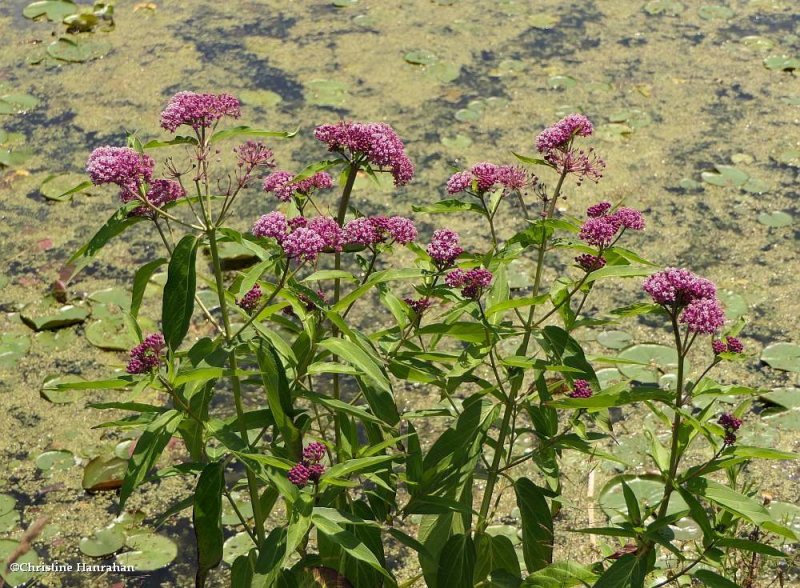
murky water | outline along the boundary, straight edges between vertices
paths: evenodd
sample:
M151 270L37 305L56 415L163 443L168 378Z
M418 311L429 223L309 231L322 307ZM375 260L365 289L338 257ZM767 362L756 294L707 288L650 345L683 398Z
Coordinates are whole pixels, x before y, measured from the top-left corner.
M65 202L48 202L38 190L48 175L80 171L92 147L124 143L125 130L138 130L143 139L161 136L156 116L176 90L228 91L244 99L244 124L279 129L301 128L296 140L274 143L281 168L296 169L325 153L309 136L315 125L344 118L389 121L405 139L419 172L411 186L397 192L362 186L356 198L363 211L408 214L412 204L440 198L451 168L485 160L513 162L510 152L532 153L535 133L567 112L581 110L598 126L596 146L609 164L601 183L569 190L565 209L578 215L587 204L605 197L645 210L649 229L628 243L658 263L688 265L747 300L749 322L744 339L756 354L770 341L800 341L797 238L800 219L798 192L800 83L795 72L767 69L764 58L785 55L800 59L800 14L792 0L731 1L717 5L636 0L557 1L359 0L341 9L326 0L159 1L153 11L132 0L117 0L115 31L93 35L111 46L102 59L69 64L44 57L45 47L65 29L61 24L29 21L20 15L27 1L5 0L0 7L0 94L32 94L39 103L26 114L0 115L1 149L27 147L33 153L23 164L0 170L0 239L5 262L0 270L3 333L32 336L19 319L18 307L43 295L66 259L115 208L112 191L97 190ZM47 478L31 460L47 449L67 449L85 459L112 448L124 435L90 428L106 416L84 407L85 399L66 405L50 404L38 396L44 375L69 372L90 378L122 364L124 356L88 347L79 326L56 342L38 334L20 362L0 369L0 491L13 493L23 506L24 527L44 513L51 517L50 554L63 560L80 560L76 540L111 520L115 501L109 496L86 496L80 486L80 468L74 467ZM114 286L129 287L136 264L159 254L157 238L141 225L116 242L70 286L77 296ZM798 376L765 369L754 360L728 374L728 379L769 387L798 384ZM131 502L151 516L186 488L172 479L138 494ZM771 491L787 502L796 499L797 464L762 470ZM133 584L187 583L193 554L187 548L166 575L142 578ZM732 165L750 177L742 186L720 187L700 179L716 165ZM240 229L272 206L255 188L241 203ZM635 300L636 283L601 292L596 308ZM769 228L758 215L783 211L794 217L787 226ZM640 342L661 337L641 323L624 327ZM798 434L785 433L774 441L784 449L798 449ZM479 227L466 224L466 242L478 245ZM441 220L425 217L419 223L428 231ZM58 576L42 578L43 585L60 585Z

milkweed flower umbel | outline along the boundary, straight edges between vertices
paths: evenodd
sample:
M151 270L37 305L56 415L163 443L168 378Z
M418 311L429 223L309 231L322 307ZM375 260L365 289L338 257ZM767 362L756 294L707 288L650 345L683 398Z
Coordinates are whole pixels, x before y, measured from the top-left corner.
M460 238L457 232L447 229L438 229L433 234L430 243L427 248L427 252L438 269L442 270L451 267L454 263L456 259L464 250L459 246Z
M719 425L723 427L725 435L724 436L724 445L729 446L734 444L737 439L736 433L742 425L742 420L729 413L723 413L718 420Z
M568 393L568 396L572 398L588 398L593 395L593 391L588 381L581 379L576 379L573 384L573 388L572 391Z
M576 176L578 185L586 178L597 181L602 177L602 173L606 165L604 160L594 153L593 147L586 150L573 148L573 138L578 137L587 137L593 135L593 126L590 120L582 114L570 114L541 132L536 139L536 147L546 161L558 172L564 174L572 174Z
M263 293L259 285L255 284L244 296L236 302L239 307L248 312L251 312L257 308L259 302L263 295Z
M130 358L126 369L129 374L141 374L150 372L158 367L162 358L162 353L166 347L166 343L163 334L159 333L155 333L146 337L143 342L131 349L130 354Z
M236 119L240 117L240 101L230 94L223 94L197 93L184 91L176 94L171 98L165 109L161 114L161 126L168 131L173 132L182 125L190 126L194 129L209 128L217 121L226 116Z
M579 238L588 244L601 248L605 248L612 244L620 231L631 230L639 231L645 229L645 221L640 211L631 208L621 207L609 215L611 203L606 201L602 201L589 207L586 212L588 217L579 230Z
M372 166L389 171L393 176L395 185L400 186L407 184L414 176L414 166L405 151L405 146L392 127L387 124L371 122L365 123L343 121L335 124L327 124L317 127L314 134L319 141L327 144L329 151L340 152L352 158L364 157Z
M655 273L646 279L643 285L644 291L648 293L657 304L670 305L684 306L695 300L707 298L714 298L716 294L716 286L709 280L698 276L687 269L670 267L662 271Z
M485 288L489 287L492 283L493 275L490 271L483 268L474 268L469 270L456 269L449 273L445 278L445 283L452 288L461 288L461 293L465 298L474 299L478 299Z
M264 191L268 193L274 193L278 200L285 202L290 201L293 195L297 193L303 196L309 196L314 190L327 189L333 187L333 181L330 175L326 172L318 172L307 178L297 181L294 180L294 175L286 171L280 170L272 173L264 179L263 186Z
M606 265L606 261L603 257L585 253L576 257L575 260L582 269L587 272L591 272L600 269Z
M325 470L324 465L320 463L324 456L326 451L325 447L322 443L314 442L304 448L302 461L291 468L287 475L290 482L296 486L301 488L306 486L309 482L318 483Z
M723 326L725 321L725 314L718 300L714 298L704 298L690 302L678 319L680 322L687 325L688 331L698 333L713 334Z
M482 162L472 166L469 171L457 172L450 177L447 183L447 193L452 194L474 190L476 194L481 195L499 188L503 188L509 192L522 189L528 186L534 186L539 180L533 175L529 176L521 167L506 165L499 165L487 162Z
M281 245L288 258L303 261L313 262L324 249L326 245L325 240L315 231L309 228L298 228L287 236L282 239Z
M275 211L261 216L253 225L251 232L254 236L259 237L274 238L280 242L286 237L289 227L285 215L279 211Z
M148 182L152 180L155 163L151 157L127 147L102 146L93 150L87 162L86 170L93 184L100 185L109 183L136 190L142 182Z

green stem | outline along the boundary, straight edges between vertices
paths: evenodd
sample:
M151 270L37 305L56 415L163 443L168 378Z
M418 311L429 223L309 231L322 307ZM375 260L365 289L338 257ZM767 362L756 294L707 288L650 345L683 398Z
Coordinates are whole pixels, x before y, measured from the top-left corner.
M238 362L236 357L235 346L230 345L233 339L227 307L227 303L215 228L209 227L207 232L217 290L223 322L226 344L230 346L229 357L230 366L233 373L231 377L234 399L242 441L245 445L249 446L247 427L245 422L240 379L237 374L238 368ZM263 543L265 536L264 523L260 507L258 485L255 475L249 468L245 468L247 477L248 487L254 515L255 528L259 543Z

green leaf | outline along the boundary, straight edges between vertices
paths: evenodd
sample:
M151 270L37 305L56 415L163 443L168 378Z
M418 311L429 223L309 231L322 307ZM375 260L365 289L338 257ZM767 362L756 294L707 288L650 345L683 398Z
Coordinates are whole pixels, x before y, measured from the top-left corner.
M633 554L626 554L615 561L600 577L594 585L594 588L641 588L643 585L644 578L649 570L646 563Z
M632 524L639 526L642 521L638 499L626 482L622 479L621 483L623 491L623 494L626 505L628 516Z
M168 266L168 276L164 291L162 307L162 329L167 345L174 351L179 347L188 331L194 307L194 299L196 288L196 257L198 241L193 235L186 235L179 242L174 250Z
M585 283L591 283L598 280L613 277L637 277L648 276L652 273L652 268L646 267L633 267L629 265L615 265L613 266L607 266L590 273L586 278Z
M135 274L131 298L130 313L133 318L137 318L138 314L143 298L147 284L154 273L160 266L167 262L163 257L149 262L139 268Z
M177 145L188 144L197 145L197 138L186 136L178 136L173 139L166 141L152 140L142 146L144 150L166 147Z
M576 368L580 371L574 374L574 378L578 378L586 380L593 384L595 389L599 389L599 384L593 368L586 358L580 344L563 329L556 326L551 325L544 327L540 341L548 355L556 364Z
M55 22L60 22L66 17L78 12L78 8L71 0L43 0L30 3L22 11L23 16L30 19L45 17L50 21Z
M778 558L786 558L787 554L769 545L750 540L727 537L721 537L716 540L716 545L720 547L748 551Z
M478 583L497 570L503 570L517 577L521 575L519 560L513 544L509 537L502 535L493 535L482 533L476 535L474 539L476 555L474 581Z
M539 165L551 165L543 159L526 156L517 153L512 151L512 155L517 159L523 163Z
M315 512L312 516L312 520L318 531L324 535L331 541L340 547L348 554L354 558L365 563L378 571L394 584L394 580L373 553L359 538L336 523Z
M424 326L417 331L423 335L445 335L464 342L473 343L481 343L487 341L487 335L485 327L481 323L473 322L460 321L452 323L438 323Z
M252 128L248 126L238 126L233 128L215 132L209 140L210 144L232 137L268 137L291 138L295 136L299 129L292 131L272 131Z
M692 576L701 582L703 586L706 586L710 588L740 588L739 585L710 570L699 570L692 573Z
M287 554L287 529L283 527L277 527L270 532L263 544L259 546L259 554L255 564L251 586L256 587L272 588L281 571L282 564Z
M144 217L137 216L129 217L128 215L133 206L126 206L117 210L95 234L90 240L70 257L67 263L69 265L74 265L70 278L71 279L83 268L90 263L99 251L112 239L123 232L129 227L143 220Z
M296 461L300 460L302 452L302 441L300 431L295 425L290 415L294 412L292 404L292 398L284 366L277 352L270 342L262 338L259 338L256 352L262 379L269 407L272 412L276 424L281 433L290 458Z
M552 564L528 576L522 584L522 588L570 588L576 586L591 586L597 580L597 576L588 568L575 562L567 561Z
M528 571L534 572L552 564L554 535L553 528L553 522L549 506L542 491L527 478L519 478L514 485L522 526L523 555Z
M134 490L144 479L151 467L153 467L167 444L181 423L183 416L175 410L170 410L161 414L150 423L136 443L135 450L129 461L128 466L120 492L120 510L123 510L126 502Z
M198 557L198 569L196 575L196 586L200 588L204 586L209 571L218 566L222 559L223 544L224 540L221 520L222 508L222 497L225 483L224 476L224 466L222 462L213 462L205 466L199 477L195 491L193 507L193 526L197 543Z
M547 405L556 408L565 408L569 409L586 408L594 409L616 407L634 403L652 400L659 400L665 402L671 401L674 394L664 390L645 388L646 389L624 390L617 392L607 393L603 392L588 398L566 398L562 400L547 401Z
M395 456L389 455L376 456L352 459L335 465L326 471L321 478L320 483L321 488L332 480L339 479L343 479L348 476L355 473L373 469L377 466L395 459Z
M451 213L474 212L482 215L486 215L484 209L476 203L466 202L456 199L449 199L439 201L429 205L413 205L412 208L415 212L421 212L433 214L440 213Z
M476 556L475 547L471 537L463 534L455 534L449 538L443 547L439 556L437 580L437 585L442 588L449 587L470 587L474 585L474 574L476 562Z

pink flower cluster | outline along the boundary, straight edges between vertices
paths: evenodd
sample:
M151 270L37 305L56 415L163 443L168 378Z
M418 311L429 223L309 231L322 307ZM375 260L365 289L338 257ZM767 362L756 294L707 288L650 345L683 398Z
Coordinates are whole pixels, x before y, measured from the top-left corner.
M259 302L262 297L263 293L259 285L255 284L244 296L236 302L239 307L248 312L251 312L257 308Z
M572 398L589 398L593 395L593 391L589 382L585 380L581 379L576 379L573 384L573 390L567 395Z
M670 306L674 309L683 309L679 319L682 324L686 324L689 332L712 334L724 325L725 317L722 307L716 296L716 287L711 281L700 277L685 269L673 268L666 268L665 270L655 273L645 280L643 288L652 298L655 302L664 306Z
M326 468L320 462L324 457L326 450L325 446L317 441L308 445L303 451L303 460L291 468L287 476L291 483L300 488L305 487L309 482L318 483Z
M171 98L166 108L161 114L161 127L173 133L180 125L188 125L195 129L208 128L225 115L237 119L240 115L240 103L238 99L229 94L221 94L197 93L184 91L176 94Z
M536 146L539 152L546 154L556 149L564 149L568 148L571 141L575 136L587 137L593 135L593 126L590 120L586 116L574 113L566 116L556 123L542 131L536 138Z
M148 373L159 366L161 359L161 355L166 346L165 340L163 334L159 333L154 333L145 338L143 342L133 348L130 352L130 358L127 367L128 374L139 374Z
M155 163L152 158L127 147L102 146L93 150L88 160L86 170L94 185L114 184L136 190L142 182L148 182L152 179Z
M277 210L259 218L251 230L252 234L258 237L273 238L279 242L287 256L305 261L314 261L323 250L339 252L347 245L368 246L389 241L405 245L416 239L417 231L412 221L406 218L397 216L391 217L380 216L355 218L341 228L333 217L315 217L309 220L303 217L295 217L287 221L285 215Z
M739 339L731 336L727 336L724 341L720 339L716 339L712 340L712 349L715 355L718 355L725 352L732 353L743 353L744 347Z
M459 268L452 271L445 277L445 283L452 288L461 288L461 294L466 298L473 299L478 299L485 288L491 285L493 276L490 271L483 268L474 268L466 271Z
M153 207L160 208L166 204L177 200L185 195L185 191L178 181L167 179L159 179L152 181L146 195L146 199ZM131 211L130 216L144 216L151 217L155 214L150 207L142 205ZM137 198L135 194L126 188L123 188L120 193L120 197L123 202L131 201Z
M426 310L432 306L432 302L430 298L426 297L416 299L408 298L404 298L403 300L412 310L418 317Z
M333 181L330 175L325 172L318 172L307 178L298 181L294 181L294 175L289 172L280 170L282 171L276 171L266 177L263 183L263 188L265 192L274 193L280 201L287 202L291 200L292 196L296 193L307 197L312 191L319 189L330 189L333 185Z
M729 413L723 413L718 420L719 425L722 426L725 432L724 441L724 445L729 446L734 444L737 439L736 433L742 425L742 420Z
M233 149L237 157L237 166L251 170L257 167L275 167L273 151L267 147L264 143L250 140Z
M478 193L482 194L493 190L501 186L509 191L519 190L527 186L534 186L538 181L536 176L528 176L522 168L509 165L497 165L486 161L475 165L468 171L458 172L450 177L447 183L447 193L453 194L474 189Z
M606 265L606 261L603 257L586 253L577 256L575 260L582 269L587 272L592 272L602 268Z
M352 158L364 157L371 164L379 168L388 170L392 173L395 185L400 186L407 184L414 176L414 167L407 155L403 143L391 126L384 123L363 123L343 121L338 123L322 125L316 128L315 136L318 140L327 144L330 151L346 153Z
M581 226L579 237L588 244L601 248L606 248L614 241L620 231L628 230L642 230L646 227L644 219L639 211L624 206L609 214L611 203L604 201L591 206L587 210L588 219Z
M438 269L442 270L451 267L454 263L456 259L464 250L459 246L460 238L457 232L447 229L438 229L433 233L431 241L427 248L427 252Z

